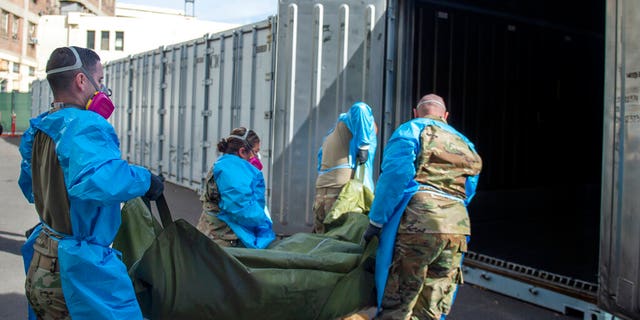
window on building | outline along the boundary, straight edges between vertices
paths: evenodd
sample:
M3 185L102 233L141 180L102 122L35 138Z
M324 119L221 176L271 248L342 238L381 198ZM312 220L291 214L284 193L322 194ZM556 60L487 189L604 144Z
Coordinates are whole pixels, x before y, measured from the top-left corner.
M20 71L20 63L14 62L13 65L13 70L12 68L13 73L19 73Z
M29 76L33 76L31 77L35 76L35 67L30 66L29 69Z
M115 50L118 51L123 51L124 47L124 32L122 31L116 31L115 36Z
M37 36L36 31L37 29L35 24L31 22L29 22L29 39L28 43L32 45L38 44L37 43Z
M17 40L18 39L19 31L20 17L14 15L13 18L12 28L11 30L12 38Z
M95 31L93 30L87 30L87 48L94 49L95 49Z
M109 31L101 31L101 50L109 50Z
M6 11L2 11L2 14L0 18L1 19L0 23L1 23L0 35L5 37L8 36L9 30L9 13Z

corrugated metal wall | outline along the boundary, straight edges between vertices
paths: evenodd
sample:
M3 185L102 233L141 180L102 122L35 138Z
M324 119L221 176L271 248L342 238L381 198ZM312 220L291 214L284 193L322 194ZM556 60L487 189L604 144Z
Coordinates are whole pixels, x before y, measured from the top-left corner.
M217 143L235 127L244 126L255 130L261 138L261 157L265 165L263 172L267 181L271 170L272 149L271 145L275 52L274 37L276 17L223 32L204 36L195 40L165 46L122 59L105 63L105 82L113 93L112 98L117 108L110 119L120 140L123 158L133 163L147 167L156 173L162 173L168 181L194 190L199 191L207 172L217 157ZM32 117L47 110L53 97L45 79L33 82L32 99Z
M640 186L640 64L639 37L640 31L637 27L640 22L640 3L635 0L607 0L605 87L604 142L601 234L600 257L600 279L599 304L608 310L632 319L640 319L640 255L638 251L640 218L640 198L638 194Z
M149 168L156 173L160 172L171 182L199 191L206 173L217 157L217 142L237 126L245 126L256 130L261 137L261 152L267 186L267 200L270 206L276 232L288 234L310 230L313 221L312 206L315 189L317 151L324 137L339 115L357 101L366 101L373 109L378 124L383 120L383 85L385 58L385 0L371 0L354 3L346 1L325 1L314 3L303 1L280 1L280 17L186 42L170 45L105 64L105 82L112 90L116 108L111 120L120 139L123 156L126 160ZM52 99L34 91L40 98L35 100L48 104ZM43 89L47 82L43 80L39 84ZM33 109L45 107L35 104Z
M123 156L128 161L148 167L157 173L161 172L169 181L199 191L205 175L217 157L217 143L235 127L244 126L254 129L261 137L261 154L265 164L264 175L268 178L270 171L271 148L270 144L274 53L273 38L274 19L184 42L166 46L123 59L107 63L105 67L105 78L113 93L113 98L117 108L112 117L113 124L120 139Z
M31 100L31 117L34 117L46 111L50 108L50 104L53 100L53 96L50 88L48 83L45 79L33 81L32 83Z
M273 145L274 149L273 172L270 185L272 190L271 209L275 231L297 232L310 230L313 222L312 209L315 187L317 160L317 152L325 135L334 124L339 114L346 111L355 102L364 101L372 107L377 123L381 124L383 105L384 51L386 2L382 0L364 1L280 1L278 29L278 45L275 99Z

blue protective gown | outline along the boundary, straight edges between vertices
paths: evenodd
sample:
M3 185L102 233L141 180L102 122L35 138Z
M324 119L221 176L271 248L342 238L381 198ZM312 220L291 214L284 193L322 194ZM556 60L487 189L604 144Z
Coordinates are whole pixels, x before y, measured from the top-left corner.
M256 168L249 162L233 154L225 154L215 161L213 169L213 175L221 197L219 204L220 212L216 217L228 224L242 242L248 248L266 248L275 238L275 234L272 229L272 221L265 212L265 183L262 172Z
M376 257L375 280L377 291L377 297L378 311L380 308L392 258L396 234L403 214L407 205L420 186L414 179L416 174L415 161L421 150L420 139L420 134L426 126L437 126L460 137L475 152L474 145L464 136L446 123L426 118L417 118L403 124L395 130L384 150L384 156L373 204L369 214L370 220L374 223L382 226ZM465 188L467 197L464 201L465 207L474 196L478 180L478 176L467 177Z
M144 195L150 185L150 172L145 168L129 164L121 158L118 139L112 126L97 113L74 108L65 108L50 114L46 112L30 120L30 127L23 135L20 147L22 158L19 186L29 202L33 203L31 160L34 136L40 130L54 140L57 157L63 172L70 205L70 215L72 234L67 235L57 234L64 238L57 243L63 293L72 319L143 319L127 270L120 258L120 252L109 247L121 224L120 203ZM50 228L41 222L23 246L22 250L26 273L33 255L33 243L43 228ZM30 309L30 317L34 316Z
M334 131L338 122L344 122L352 134L352 139L350 140L349 157L349 163L344 164L323 170L321 170L322 158L322 146L318 152L317 169L319 175L340 168L347 168L356 169L356 156L359 147L368 146L369 154L368 160L364 163L364 176L363 183L372 191L374 191L373 172L373 163L377 146L377 140L375 126L375 120L371 108L366 103L360 102L356 102L351 107L347 113L341 113L338 118L336 124L329 131L323 140Z

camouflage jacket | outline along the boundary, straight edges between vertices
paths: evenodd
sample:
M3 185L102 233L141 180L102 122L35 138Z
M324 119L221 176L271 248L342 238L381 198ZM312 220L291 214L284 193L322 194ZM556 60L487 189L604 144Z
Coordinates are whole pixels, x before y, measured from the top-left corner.
M202 207L204 212L214 213L218 213L220 210L219 206L220 198L220 194L217 185L213 176L213 167L208 172L206 177L204 189L200 197L200 201L202 202Z
M457 135L437 126L432 125L424 128L420 134L420 152L417 156L415 165L416 173L414 180L420 184L420 188L408 204L397 233L433 233L470 234L470 222L464 201L467 197L465 188L467 177L478 175L482 167L481 157L464 141ZM442 121L438 118L431 118L435 120Z
M213 166L207 174L204 189L200 197L200 200L202 204L203 211L201 215L200 220L197 225L197 229L199 230L221 246L238 246L239 244L238 237L225 221L220 220L217 216L220 211L219 205L221 198L217 184L213 176Z

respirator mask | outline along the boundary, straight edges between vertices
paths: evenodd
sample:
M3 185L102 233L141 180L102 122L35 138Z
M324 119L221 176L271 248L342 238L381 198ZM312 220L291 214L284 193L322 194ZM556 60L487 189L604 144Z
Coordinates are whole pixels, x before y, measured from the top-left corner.
M229 138L233 137L242 140L245 145L246 150L249 150L254 156L247 160L252 165L259 170L262 170L263 166L264 165L260 162L261 158L260 153L256 153L252 151L253 146L248 142L247 137L250 130L248 129L247 128L243 136L235 135L230 135Z
M115 107L112 101L109 97L111 95L111 91L104 86L97 90L92 97L88 101L85 107L88 110L94 111L102 116L106 119L108 119L112 113L114 111ZM95 88L96 87L94 83Z
M263 165L261 161L261 158L260 153L257 153L255 157L252 157L249 161L251 164L259 170L261 170L263 169Z
M96 90L92 97L88 101L85 107L85 109L95 112L99 114L107 120L114 111L115 107L112 101L109 97L111 94L111 90L107 88L103 85L99 86L83 66L80 58L74 47L69 47L75 57L75 62L73 66L62 67L47 71L47 75L79 69L89 80Z

